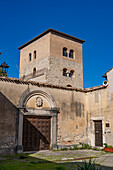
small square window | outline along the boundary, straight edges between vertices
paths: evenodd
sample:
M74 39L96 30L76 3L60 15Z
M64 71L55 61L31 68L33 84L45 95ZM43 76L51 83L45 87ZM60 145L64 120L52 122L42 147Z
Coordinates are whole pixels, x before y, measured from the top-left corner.
M109 123L106 123L106 127L110 127Z
M78 125L76 125L76 129L78 129Z

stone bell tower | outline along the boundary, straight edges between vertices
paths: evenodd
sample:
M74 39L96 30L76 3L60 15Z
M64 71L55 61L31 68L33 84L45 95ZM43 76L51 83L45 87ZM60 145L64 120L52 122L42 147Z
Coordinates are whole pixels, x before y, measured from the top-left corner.
M85 42L85 41L66 34L52 29L49 29L44 32L28 42L18 48L20 51L20 71L19 78L21 79L34 81L46 83L55 85L64 86L70 87L83 88L83 72L82 51L82 43Z

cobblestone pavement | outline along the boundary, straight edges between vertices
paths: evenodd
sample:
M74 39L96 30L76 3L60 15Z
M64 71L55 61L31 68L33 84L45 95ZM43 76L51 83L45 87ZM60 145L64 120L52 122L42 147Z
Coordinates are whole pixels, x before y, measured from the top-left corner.
M57 163L62 162L62 163L69 162L84 162L86 160L88 162L91 157L92 159L92 163L94 160L95 164L101 165L103 170L105 169L105 170L109 169L113 169L113 153L106 153L103 151L86 150L68 150L66 151L40 151L33 154L31 155L34 157L35 157L48 160L48 161L59 162ZM85 159L86 157L87 159Z

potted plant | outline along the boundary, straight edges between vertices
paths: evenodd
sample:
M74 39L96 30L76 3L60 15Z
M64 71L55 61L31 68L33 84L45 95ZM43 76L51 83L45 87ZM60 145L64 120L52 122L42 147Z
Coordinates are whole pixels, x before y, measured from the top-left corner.
M104 143L105 147L104 148L105 152L113 152L113 146L111 145L107 145L107 143Z

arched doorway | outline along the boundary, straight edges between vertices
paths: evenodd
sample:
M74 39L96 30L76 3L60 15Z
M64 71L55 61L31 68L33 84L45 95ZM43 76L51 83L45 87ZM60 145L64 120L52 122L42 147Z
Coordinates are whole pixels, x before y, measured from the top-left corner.
M23 147L23 151L31 151L46 150L50 148L50 146L54 148L58 147L57 146L57 124L56 126L57 120L57 115L59 111L58 110L56 107L56 104L54 99L51 95L44 91L40 90L30 90L28 91L30 92L26 91L21 98L20 103L21 109L22 107L24 108L23 116L23 121L20 122L19 125L22 132L20 132L21 137L21 141L19 140Z

